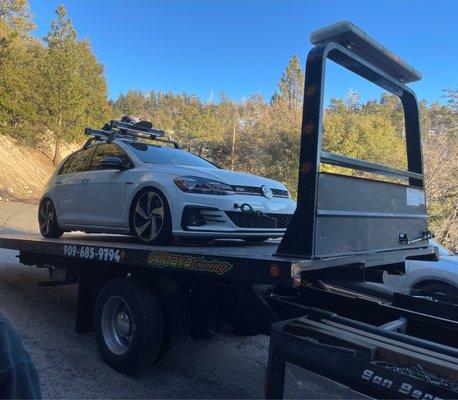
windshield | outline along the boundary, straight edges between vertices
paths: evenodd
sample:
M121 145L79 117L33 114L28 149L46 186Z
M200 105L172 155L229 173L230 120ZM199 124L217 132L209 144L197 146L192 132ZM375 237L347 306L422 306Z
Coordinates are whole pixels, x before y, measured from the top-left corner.
M163 164L209 168L217 168L215 165L204 159L185 151L179 149L175 149L137 142L128 142L128 144L138 158L144 163L157 164Z
M431 240L431 245L439 247L438 248L440 257L441 256L448 256L455 255L443 246L434 240Z

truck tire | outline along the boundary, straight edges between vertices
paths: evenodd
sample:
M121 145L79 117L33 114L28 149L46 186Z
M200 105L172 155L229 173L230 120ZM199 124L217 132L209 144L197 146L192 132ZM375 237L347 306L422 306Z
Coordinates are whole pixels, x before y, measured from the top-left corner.
M94 313L94 326L97 345L103 360L114 369L123 373L138 371L151 365L157 358L161 349L163 337L163 318L160 303L154 291L151 287L123 278L113 280L104 285L97 298Z
M188 306L182 289L174 280L165 276L159 275L154 278L153 284L160 303L164 320L164 336L162 346L158 358L161 360L171 356L180 352L185 344L189 334L189 327L190 323Z

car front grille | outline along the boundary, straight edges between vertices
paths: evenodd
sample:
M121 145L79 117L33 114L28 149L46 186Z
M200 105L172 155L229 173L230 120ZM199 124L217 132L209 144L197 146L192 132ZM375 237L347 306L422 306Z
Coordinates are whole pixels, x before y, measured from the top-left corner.
M250 195L257 195L262 196L262 192L261 187L243 186L234 186L236 190L237 193L242 193ZM288 199L289 195L287 190L271 188L274 197L284 197Z
M287 214L277 214L271 213L265 214L253 212L246 212L226 211L227 215L230 219L237 227L244 228L271 229L286 229L293 215Z
M274 196L275 197L289 197L289 194L287 190L277 189L271 189Z

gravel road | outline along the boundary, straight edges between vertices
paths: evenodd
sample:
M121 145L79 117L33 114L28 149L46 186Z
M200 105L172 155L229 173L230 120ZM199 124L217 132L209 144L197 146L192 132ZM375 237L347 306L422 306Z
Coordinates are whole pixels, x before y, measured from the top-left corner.
M76 286L39 287L38 282L48 279L46 271L31 267L25 267L19 264L14 251L0 249L0 307L20 330L24 343L38 367L45 398L229 398L261 398L262 394L264 369L267 361L268 340L265 336L247 337L236 337L225 331L209 341L189 341L181 354L134 375L126 376L118 373L103 363L98 354L93 334L75 334L74 326L77 298ZM0 202L0 229L4 232L36 232L36 206L22 203Z

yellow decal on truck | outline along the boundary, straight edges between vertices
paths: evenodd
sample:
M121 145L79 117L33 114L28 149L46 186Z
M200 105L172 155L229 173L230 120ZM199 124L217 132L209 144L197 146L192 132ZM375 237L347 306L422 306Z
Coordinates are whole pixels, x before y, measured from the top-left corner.
M227 262L222 262L215 259L211 260L205 260L204 257L179 255L175 254L167 254L155 252L151 252L148 257L147 261L149 265L165 268L173 268L205 272L213 272L219 275L227 273L233 266L233 265Z

